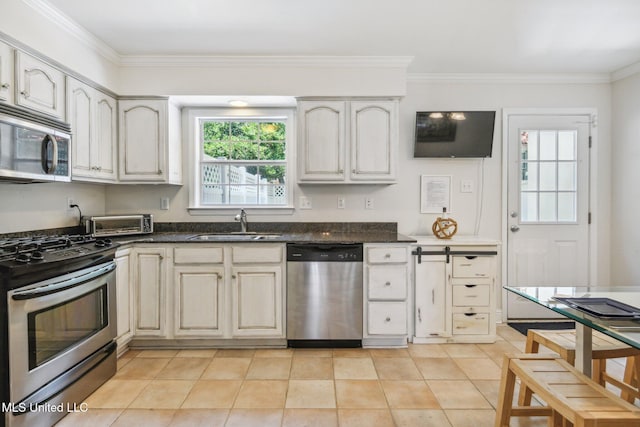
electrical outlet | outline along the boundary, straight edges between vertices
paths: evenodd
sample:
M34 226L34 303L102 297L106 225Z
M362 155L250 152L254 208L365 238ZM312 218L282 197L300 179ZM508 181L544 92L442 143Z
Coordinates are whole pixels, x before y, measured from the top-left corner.
M312 209L312 204L311 199L307 197L301 196L299 199L299 203L300 209Z
M374 209L374 199L371 197L365 197L365 209L370 209L370 210Z
M472 193L473 191L473 181L471 180L462 180L461 183L461 190L459 190L463 193Z
M160 209L165 210L169 210L169 198L167 197L162 197L160 200Z
M344 196L340 195L337 198L337 208L340 209L344 209L346 205L345 198Z

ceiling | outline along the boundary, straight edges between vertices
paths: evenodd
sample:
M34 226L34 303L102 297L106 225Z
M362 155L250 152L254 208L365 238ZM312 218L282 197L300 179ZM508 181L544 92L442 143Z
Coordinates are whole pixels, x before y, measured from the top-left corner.
M181 55L336 56L409 56L414 58L407 71L415 73L610 73L640 62L640 1L636 0L213 0L113 0L98 2L83 0L39 0L60 11L123 56L154 55Z

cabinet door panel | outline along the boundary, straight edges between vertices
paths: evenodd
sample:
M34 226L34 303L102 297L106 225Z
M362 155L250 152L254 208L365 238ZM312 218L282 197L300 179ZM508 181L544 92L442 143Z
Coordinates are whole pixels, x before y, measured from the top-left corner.
M16 51L16 66L18 89L16 104L29 108L63 119L65 114L65 78L64 73L43 62L20 51Z
M136 251L136 282L137 287L136 298L136 306L137 310L136 323L136 334L143 335L147 335L160 336L164 335L165 327L164 323L165 315L165 294L164 287L166 282L165 275L166 273L164 259L165 249L141 249Z
M417 337L429 337L446 336L449 334L446 319L446 290L447 282L446 263L444 257L423 256L420 264L415 263L415 304L416 308L415 333Z
M96 176L116 181L117 168L116 164L117 158L117 105L115 99L99 92L96 97L95 116L95 143L94 156L92 161L97 168Z
M135 101L125 100L120 102L120 180L127 181L161 181L164 176L166 133L165 129L166 119L166 101Z
M117 335L120 343L120 338L126 336L125 340L130 339L133 333L132 323L132 293L130 275L130 259L128 254L115 257L116 266L116 289L117 311Z
M232 268L233 330L233 336L264 336L283 337L283 295L281 267L258 267Z
M325 102L308 102L299 102L300 132L301 147L300 154L300 180L337 181L342 181L345 177L345 102L341 101Z
M361 101L351 101L351 180L395 180L395 151L397 143L397 114L396 109L397 103L393 101L383 102L379 101L374 103Z
M72 172L74 176L91 176L92 172L92 149L93 140L92 129L94 125L92 111L92 89L76 80L68 79L68 99L69 105L68 118L73 131Z
M221 303L224 301L223 268L199 267L175 267L174 271L175 303L175 335L196 335L217 336L223 334L221 318L223 312Z
M13 48L6 44L0 41L0 101L13 102L13 86L14 82L13 73Z

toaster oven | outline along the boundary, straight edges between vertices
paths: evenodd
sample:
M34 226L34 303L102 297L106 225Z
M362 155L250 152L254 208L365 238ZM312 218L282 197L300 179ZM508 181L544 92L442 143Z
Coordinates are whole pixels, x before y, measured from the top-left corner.
M135 214L133 215L92 216L85 220L86 232L96 237L121 236L125 235L146 234L153 233L153 216L150 214Z

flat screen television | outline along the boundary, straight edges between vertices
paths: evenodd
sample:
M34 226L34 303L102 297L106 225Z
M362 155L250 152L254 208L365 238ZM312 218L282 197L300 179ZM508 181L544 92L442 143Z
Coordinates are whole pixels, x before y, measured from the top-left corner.
M495 122L495 111L434 111L430 112L416 112L416 120L414 154L416 158L426 157L473 158L491 157Z

